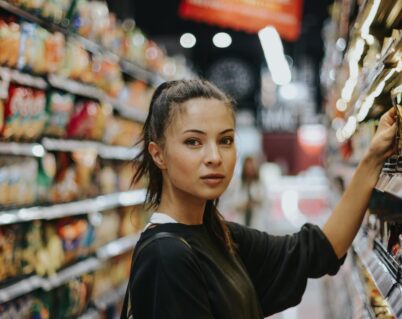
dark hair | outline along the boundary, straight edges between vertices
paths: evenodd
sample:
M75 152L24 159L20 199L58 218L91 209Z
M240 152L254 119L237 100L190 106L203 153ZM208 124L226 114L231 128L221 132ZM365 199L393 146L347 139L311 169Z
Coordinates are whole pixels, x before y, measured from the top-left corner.
M181 110L180 106L187 101L196 98L216 99L226 104L233 112L234 118L234 105L232 100L224 93L208 81L198 79L187 80L169 81L162 84L157 87L152 97L149 112L144 125L140 141L136 144L142 144L142 151L134 158L134 163L138 163L133 179L133 184L138 182L144 176L148 176L149 180L146 199L145 203L150 207L155 207L159 205L161 199L163 179L161 170L157 167L148 151L148 146L151 141L163 144L165 131L171 121L177 112ZM228 228L224 221L223 216L218 212L217 207L218 199L207 201L204 213L203 221L211 235L214 236L225 250L230 253L234 253L234 245Z

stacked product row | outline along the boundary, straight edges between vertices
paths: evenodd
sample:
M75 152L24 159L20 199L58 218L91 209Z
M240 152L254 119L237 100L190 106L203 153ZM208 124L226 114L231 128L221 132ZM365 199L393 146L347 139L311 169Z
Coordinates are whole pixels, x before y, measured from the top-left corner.
M119 22L103 1L71 0L0 1L0 278L0 318L115 318L118 313L129 277L132 250L147 217L141 207L145 197L145 180L135 185L130 185L134 166L133 159L138 152L134 145L138 139L155 86L165 80L182 77L188 74L183 61L169 57L152 41L146 38L133 21Z
M401 279L402 261L402 150L401 138L402 134L401 90L402 80L402 1L383 1L379 0L351 1L336 1L332 9L332 19L326 31L327 49L322 79L327 90L327 113L330 119L333 136L329 149L328 158L332 175L341 184L341 189L349 182L354 169L367 150L376 129L380 116L392 107L396 109L398 129L395 139L397 154L388 159L384 166L375 190L371 198L369 208L361 230L355 240L348 264L339 276L344 277L346 282L353 283L345 285L349 292L349 300L332 300L335 307L349 309L348 318L402 318L402 283ZM341 318L333 311L333 318Z

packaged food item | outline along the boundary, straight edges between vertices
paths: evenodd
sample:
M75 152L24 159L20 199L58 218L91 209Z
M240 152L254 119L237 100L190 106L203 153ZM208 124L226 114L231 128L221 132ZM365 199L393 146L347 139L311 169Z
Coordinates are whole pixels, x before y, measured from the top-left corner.
M142 125L133 121L125 119L121 117L114 116L108 119L108 124L105 129L103 140L106 144L124 146L128 147L132 147L139 138L142 130Z
M2 137L6 139L13 139L17 140L23 137L23 119L27 116L28 112L29 104L30 100L31 90L27 88L11 84L9 90L8 98L5 104L5 109L4 113L5 119L2 133Z
M102 163L102 167L99 172L99 179L100 193L103 194L109 194L118 191L118 178L117 173L114 169L113 165L111 162L103 161Z
M162 73L164 64L165 62L165 55L161 48L157 46L156 42L151 41L147 41L147 46L145 52L145 61L146 67L147 67L157 72Z
M67 93L62 93L58 91L52 91L48 94L47 105L47 111L49 115L48 121L46 125L45 134L49 136L60 137L65 137L67 132L67 126L69 122L74 109L74 95Z
M10 19L0 18L0 64L5 65L11 67L16 67L18 59L21 33L20 29L20 25Z
M23 206L32 204L36 202L37 196L36 177L37 179L38 165L36 159L32 158L14 157L6 158L8 157L1 157L0 160L0 206Z
M69 11L72 4L72 0L45 0L42 6L42 16L49 18L59 23L63 21L67 16Z
M40 137L43 132L47 120L47 116L45 108L46 102L45 93L40 90L36 90L26 87L11 84L9 88L9 95L5 104L4 115L4 124L1 134L4 139L13 140L35 140Z
M130 81L125 87L120 94L118 99L120 104L128 108L133 108L139 110L143 112L148 112L149 107L152 95L154 90L145 83L141 81Z
M95 41L99 41L108 30L111 22L109 18L109 11L106 3L101 1L96 1L78 0L76 4L75 10L76 12L73 21L73 25L79 34L87 38L91 39Z
M78 44L67 41L65 49L64 59L57 73L59 75L63 77L70 78L74 80L80 81L91 84L93 83L92 67L90 55L83 47Z
M35 24L27 22L21 22L21 32L19 49L18 68L21 69L40 74L46 73L45 48L45 41L49 36L49 32L41 27Z
M98 185L96 182L97 154L95 150L89 150L85 150L72 152L71 157L73 161L75 170L75 180L79 190L81 196L90 197L96 196L99 192Z
M120 208L121 217L120 230L120 236L123 237L140 232L145 226L145 217L146 217L140 204L139 206L124 207Z
M52 186L49 193L49 200L52 202L66 202L71 201L79 197L79 187L76 180L76 175L70 153L64 152L59 152L55 154L56 158L56 172Z
M85 311L88 306L92 292L94 281L94 274L86 274L68 282L64 285L55 289L52 293L55 299L54 304L51 311L51 318L66 319L72 318L76 318Z
M129 191L132 187L132 182L133 170L132 163L130 162L117 162L115 165L115 169L117 173L118 177L118 191ZM140 185L136 185L136 187L140 188Z
M80 138L87 139L100 140L104 133L105 128L106 114L104 108L97 102L90 100L82 100L77 103L74 110L67 128L67 136L73 138Z
M117 61L113 61L111 58L107 58L101 55L94 55L92 62L92 68L94 79L94 83L112 97L117 97L118 95L124 87L124 83L120 67Z
M21 265L21 255L20 251L21 245L21 240L20 236L21 232L21 225L15 225L0 226L0 262L2 266L0 270L0 281L4 282L6 280L18 276L22 274Z
M43 274L42 268L45 267L38 258L38 254L43 248L44 244L42 234L42 220L35 220L25 224L24 227L24 242L23 249L21 254L22 266L22 272L25 274L29 274L36 273Z
M25 118L25 122L23 125L25 129L23 138L27 140L35 140L39 138L42 134L45 128L46 123L48 118L46 111L46 96L44 92L40 90L31 90L31 99L29 99L30 103L29 112L28 116Z
M49 192L52 186L56 173L56 159L54 154L47 152L43 157L38 160L38 171L36 183L37 183L37 196L38 202L45 203L49 202L50 200L49 196Z
M85 218L64 218L57 221L57 233L62 241L64 253L64 263L69 264L76 260L80 256L85 255L84 251L88 248L83 245L84 244L83 240L89 230L89 224Z
M147 45L148 41L145 36L139 28L136 28L134 20L127 19L122 23L122 27L124 34L123 41L121 41L121 46L119 54L125 58L129 60L137 63L143 66L147 65L146 64L145 59Z
M47 73L53 73L57 72L60 68L63 62L66 53L65 50L65 38L63 34L58 32L53 33L49 35L45 40L45 53L44 58L46 62L46 69Z
M106 244L118 238L119 234L120 222L120 216L118 211L114 210L110 210L103 212L99 215L100 219L99 223L95 227L95 237L93 245L95 250Z

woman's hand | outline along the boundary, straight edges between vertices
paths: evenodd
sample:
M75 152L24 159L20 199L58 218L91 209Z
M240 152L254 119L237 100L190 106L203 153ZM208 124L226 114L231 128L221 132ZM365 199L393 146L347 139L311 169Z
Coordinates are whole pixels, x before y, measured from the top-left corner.
M378 128L372 140L368 151L366 156L370 158L380 165L382 165L385 160L396 152L396 146L394 142L397 129L397 124L396 119L397 115L394 107L393 107L382 115L379 123Z

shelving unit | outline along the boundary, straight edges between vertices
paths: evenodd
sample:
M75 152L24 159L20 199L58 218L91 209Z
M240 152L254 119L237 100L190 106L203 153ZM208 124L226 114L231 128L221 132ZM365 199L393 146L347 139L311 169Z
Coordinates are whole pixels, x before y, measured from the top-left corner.
M21 17L29 21L40 25L48 30L60 32L68 36L75 41L79 42L87 51L94 53L104 53L114 57L118 61L122 68L122 71L135 78L145 81L152 85L156 86L165 81L165 80L162 76L135 63L122 58L109 50L94 42L72 32L66 27L58 25L43 18L33 14L3 0L0 0L0 8L4 9L13 14Z
M112 208L138 205L144 202L146 191L143 189L105 195L102 195L92 199L86 199L69 203L57 204L51 206L41 207L34 207L0 211L0 225L5 225L20 222L24 222L39 219L50 220L70 216L85 214L89 212L98 212Z
M94 300L94 304L98 310L105 310L110 306L123 299L127 288L128 282L128 281L121 285L115 290L109 291L111 292L106 293L97 299Z
M402 83L402 36L401 23L402 3L398 1L391 2L378 0L369 0L357 2L338 0L334 4L332 20L327 31L327 49L323 72L324 84L327 90L326 107L331 123L344 123L338 126L334 125L333 133L336 138L331 140L329 158L331 177L341 177L345 185L349 184L356 166L349 163L359 161L367 150L381 115L391 107L396 107L395 91ZM381 295L379 299L388 304L390 310L397 319L402 318L402 280L402 265L384 248L383 243L389 242L395 251L400 243L398 239L401 234L402 212L402 162L397 155L387 160L370 199L368 214L363 226L354 242L351 254L355 261L348 271L348 277L353 281L354 291L368 312L360 317L377 318L372 296L367 296L366 281L372 281Z
M19 21L30 22L52 33L57 32L64 34L59 47L64 50L84 50L83 55L88 61L88 66L94 63L111 63L118 82L114 88L104 85L95 71L79 72L70 78L61 76L57 67L40 69L49 72L37 74L28 67L16 69L0 65L0 99L4 100L5 109L9 106L13 92L10 84L22 91L24 87L35 88L27 90L33 95L29 99L46 97L52 104L40 104L42 126L37 134L8 134L10 141L0 140L0 154L4 163L2 174L4 186L10 188L15 185L21 194L21 202L7 196L2 203L15 206L0 206L0 235L9 234L11 229L21 229L23 235L14 242L24 246L32 227L39 225L34 231L42 232L50 226L54 232L59 223L46 221L76 216L62 221L76 221L92 225L98 240L110 240L103 233L109 221L114 223L116 234L128 234L141 228L142 217L138 217L138 226L124 227L129 210L115 208L135 206L145 202L146 190L142 189L113 193L62 203L56 202L65 198L76 198L82 189L82 195L128 188L124 161L129 163L139 154L140 148L109 145L100 141L102 137L114 144L128 145L127 139L120 137L125 133L135 139L140 124L146 121L145 102L152 89L166 80L162 75L147 66L149 61L144 59L128 60L125 53L121 56L99 43L75 33L70 21L64 20L58 23L38 15L39 11L30 11L16 5L10 1L0 0L0 8L3 14L15 17L22 35L22 25ZM133 234L109 242L95 251L89 242L88 247L92 253L58 271L53 275L46 278L35 275L25 277L11 278L17 274L33 271L19 266L16 272L0 272L5 281L0 283L0 305L13 306L17 301L41 299L52 294L55 288L70 289L66 283L72 281L84 286L82 275L103 270L106 264L118 269L128 261L126 253L132 250L141 234ZM75 113L79 102L85 108L89 100L95 100L103 108L113 112L108 113L121 130L108 131L103 129L105 123L91 129L96 133L70 136L86 136L87 140L55 138L49 136L65 136L73 115L76 122L84 127L89 119ZM116 303L124 297L127 281L115 289L92 301L88 310L78 318L100 318L100 312ZM78 158L81 154L59 154L66 152L86 151L91 149L98 157L93 156L96 166L91 167L91 180L101 180L99 188L81 185L83 175ZM30 168L32 163L36 174L29 182L33 193L24 190L25 180L16 173L19 169ZM46 192L67 185L74 190L72 196L47 196ZM8 119L19 121L33 121L34 117L19 111L18 106ZM125 100L123 88L141 105L136 106ZM41 206L19 207L36 200L47 203ZM56 133L44 130L53 119ZM63 113L60 118L65 115L67 123L58 123L57 112ZM85 276L85 280L93 284L96 276ZM55 180L67 171L73 175ZM66 239L57 232L59 243ZM64 159L68 168L59 167ZM104 121L100 114L95 123ZM6 265L10 266L13 259L7 259ZM0 240L0 250L5 245ZM68 263L71 259L65 258L64 263ZM42 223L31 223L39 219ZM37 160L23 157L37 157ZM33 248L27 243L27 250ZM18 223L25 224L9 226ZM31 266L31 261L25 261ZM9 64L15 66L14 61Z
M107 244L99 249L96 253L97 257L90 257L65 268L61 270L52 276L47 278L40 277L35 275L21 280L4 288L0 288L0 304L4 303L23 295L38 289L42 289L48 291L58 287L74 278L94 271L100 268L105 261L109 259L125 253L133 249L141 234L135 234L126 237L120 238ZM102 310L115 303L123 297L128 283L124 282L120 287L105 294L105 295L94 301L96 307Z
M48 84L46 80L43 78L38 76L34 76L27 73L21 72L17 70L8 68L6 67L0 67L0 77L2 81L9 82L14 82L19 84L28 86L44 90L48 88Z

